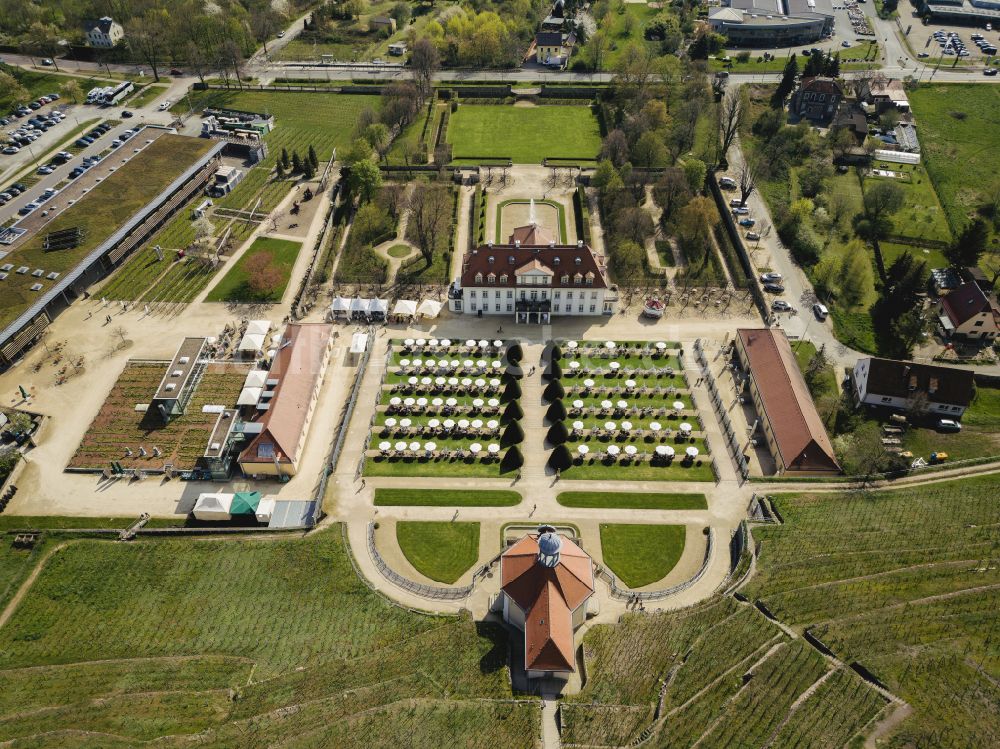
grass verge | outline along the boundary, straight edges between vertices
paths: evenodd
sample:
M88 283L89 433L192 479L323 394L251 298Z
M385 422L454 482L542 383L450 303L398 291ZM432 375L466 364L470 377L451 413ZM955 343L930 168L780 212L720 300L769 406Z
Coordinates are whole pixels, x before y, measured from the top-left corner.
M686 529L683 525L606 524L601 523L600 528L602 555L605 563L628 587L635 588L645 586L664 578L677 563L684 549Z
M478 559L479 549L480 524L463 522L437 522L404 521L396 523L396 535L401 551L414 568L430 579L447 584L455 583Z

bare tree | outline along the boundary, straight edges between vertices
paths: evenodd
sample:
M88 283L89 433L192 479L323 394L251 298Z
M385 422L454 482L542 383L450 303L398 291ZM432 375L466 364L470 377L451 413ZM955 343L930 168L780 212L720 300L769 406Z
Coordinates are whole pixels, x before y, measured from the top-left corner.
M156 82L160 80L159 67L172 35L172 21L169 13L164 7L151 7L142 15L134 18L126 23L126 37L128 45L139 54L150 66Z
M414 80L421 100L425 99L432 93L432 84L434 75L440 67L441 62L439 52L433 42L426 38L421 38L414 43L411 53L410 63L413 73Z
M744 154L744 158L739 171L740 206L744 206L749 198L756 188L759 172L758 164L755 159Z
M725 95L719 109L719 128L720 144L719 161L725 162L728 151L737 135L743 119L743 103L738 91Z
M231 67L236 77L240 89L244 88L241 76L241 71L244 61L243 51L238 43L231 39L227 39L223 43L220 51L223 67Z
M268 40L280 29L280 23L279 18L268 3L254 7L251 11L250 25L254 35L258 41L262 42L264 54L268 54L267 44Z
M450 189L443 185L419 184L414 188L409 205L409 222L414 227L416 241L427 266L431 265L439 237L448 231L453 207L453 202Z

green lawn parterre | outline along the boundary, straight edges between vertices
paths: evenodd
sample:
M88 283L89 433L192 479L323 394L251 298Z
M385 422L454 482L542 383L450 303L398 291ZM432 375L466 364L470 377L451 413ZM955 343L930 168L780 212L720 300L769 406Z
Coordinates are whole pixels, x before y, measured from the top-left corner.
M453 584L475 563L479 556L480 523L476 522L440 522L400 521L396 524L396 538L401 551L414 568L430 579L447 584Z
M600 529L602 557L606 565L626 585L632 588L639 588L663 579L678 562L684 549L686 529L683 525L602 524Z
M587 106L553 105L530 107L462 104L451 116L448 126L447 141L453 145L453 160L460 161L509 157L516 163L536 164L547 158L576 159L582 161L594 161L600 149L600 134L596 118Z
M381 105L381 97L373 95L344 95L328 93L257 91L232 89L195 92L177 102L171 111L188 112L188 99L196 111L208 107L219 107L270 114L274 116L275 128L267 137L269 154L262 162L250 170L238 187L231 193L217 202L218 207L248 209L261 197L260 211L271 211L294 185L290 180L272 181L271 173L284 147L291 153L297 150L301 157L307 154L309 145L313 145L321 162L329 160L334 149L348 146L353 139L358 116L365 108L378 111Z
M258 237L243 253L237 261L208 294L205 301L210 302L264 302L275 303L280 302L289 280L294 265L302 244L298 242L268 237ZM271 265L280 270L279 282L264 293L255 292L249 287L248 267L259 255L265 255L270 259Z
M618 492L572 491L559 493L556 498L559 504L567 507L629 509L670 510L707 510L707 499L704 494L694 493Z
M427 506L482 507L486 506L497 507L517 506L521 501L521 496L517 491L494 490L459 490L437 489L430 490L410 489L375 488L374 502L375 506Z

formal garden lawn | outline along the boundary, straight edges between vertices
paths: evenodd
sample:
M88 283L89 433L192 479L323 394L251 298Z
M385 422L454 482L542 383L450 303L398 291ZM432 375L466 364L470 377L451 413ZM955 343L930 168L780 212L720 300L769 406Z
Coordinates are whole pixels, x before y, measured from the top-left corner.
M600 528L602 556L606 565L629 587L638 588L663 579L677 563L684 549L686 528L682 525L609 524L601 523Z
M388 254L392 257L397 258L405 258L415 251L409 246L404 244L392 245L388 250Z
M479 158L511 158L514 163L536 164L547 158L572 159L582 161L595 161L601 146L600 132L596 118L588 106L550 105L531 107L518 107L503 105L475 105L463 104L450 118L446 139L453 145L453 160L458 161L475 161Z
M209 302L258 302L275 303L280 302L290 277L292 269L301 247L301 243L287 240L265 237L258 237L209 293L205 300ZM251 285L250 273L252 268L260 261L261 256L269 257L271 266L275 269L273 283L265 290L254 290Z
M436 489L430 490L410 489L376 488L373 502L377 506L435 506L504 507L515 506L521 502L521 496L518 492L501 490L458 490Z
M433 580L448 584L456 582L478 559L479 551L480 523L476 522L437 522L401 521L396 523L396 536L401 550L407 559L420 573Z
M557 500L559 504L567 507L592 508L670 510L707 510L707 497L700 493L663 493L574 491L558 493Z

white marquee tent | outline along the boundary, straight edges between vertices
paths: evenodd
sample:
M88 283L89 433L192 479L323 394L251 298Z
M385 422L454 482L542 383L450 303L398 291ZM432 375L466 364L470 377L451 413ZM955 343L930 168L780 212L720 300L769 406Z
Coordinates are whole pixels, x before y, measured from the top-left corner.
M420 304L417 310L417 314L424 317L436 318L442 309L443 304L435 300L425 299Z
M418 305L416 301L402 299L397 301L393 309L393 315L402 316L408 316L412 317L416 315Z
M230 493L202 493L198 498L193 509L193 513L196 519L205 521L226 520L231 518L230 510L234 496Z
M270 521L276 505L276 499L269 497L265 497L259 502L255 512L257 521L262 523Z
M338 296L333 301L329 309L336 315L345 314L349 312L351 308L351 301L343 297Z

